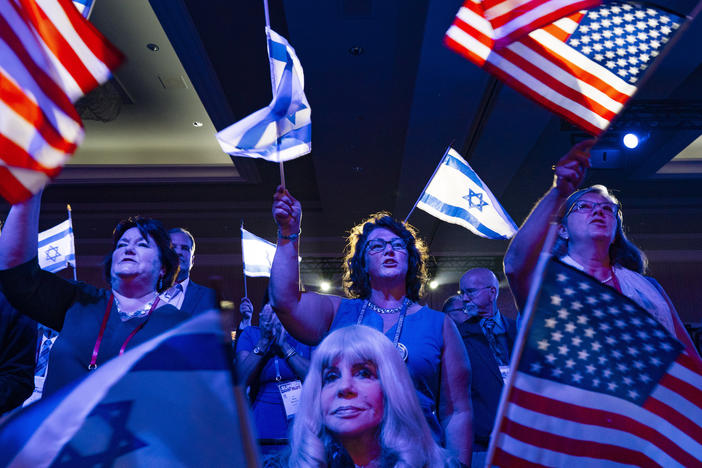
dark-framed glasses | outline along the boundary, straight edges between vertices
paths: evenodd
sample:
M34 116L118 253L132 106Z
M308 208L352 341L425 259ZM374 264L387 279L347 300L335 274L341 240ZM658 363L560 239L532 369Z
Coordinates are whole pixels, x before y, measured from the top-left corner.
M583 213L588 214L592 212L599 207L603 213L613 216L613 217L617 215L620 207L616 204L611 202L597 202L586 200L579 200L572 204L568 214L575 212Z
M479 292L485 289L491 288L493 286L484 286L486 287L474 288L459 289L458 292L459 295L473 296L477 294Z
M406 250L407 242L401 238L394 238L387 241L383 239L378 239L371 240L366 244L366 248L370 254L376 254L384 251L387 244L389 244L394 251Z

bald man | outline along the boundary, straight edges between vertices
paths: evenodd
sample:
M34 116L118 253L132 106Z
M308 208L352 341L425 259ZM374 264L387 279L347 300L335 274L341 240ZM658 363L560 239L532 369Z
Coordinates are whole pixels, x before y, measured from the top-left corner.
M472 466L484 466L485 458L503 385L508 376L510 357L516 336L517 328L515 321L502 316L498 310L497 299L499 292L499 281L493 272L484 268L476 268L468 271L461 278L459 284L459 292L467 319L458 326L470 359L472 370L471 396L474 413L474 438Z

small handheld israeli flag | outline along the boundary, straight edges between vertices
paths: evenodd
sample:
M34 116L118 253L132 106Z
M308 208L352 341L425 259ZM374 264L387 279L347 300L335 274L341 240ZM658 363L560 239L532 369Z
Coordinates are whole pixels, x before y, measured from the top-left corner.
M488 188L463 158L453 148L449 149L420 197L417 207L444 221L462 226L479 236L494 239L509 239L517 232L517 226L504 210Z
M38 234L38 260L40 268L52 272L60 271L70 265L75 268L75 251L73 231L71 220L69 219L49 229Z
M273 259L276 249L276 245L257 236L241 227L242 245L242 255L245 275L251 277L270 277L270 273Z
M224 152L233 156L261 158L274 162L287 161L305 155L311 151L311 110L304 93L304 73L294 50L286 40L271 29L266 28L273 95L273 99L269 105L218 132L217 139Z

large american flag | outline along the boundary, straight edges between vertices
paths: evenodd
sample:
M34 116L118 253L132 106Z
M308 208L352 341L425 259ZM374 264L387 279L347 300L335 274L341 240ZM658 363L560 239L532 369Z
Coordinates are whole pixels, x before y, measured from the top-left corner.
M591 8L600 4L601 0L481 0L480 5L484 17L489 21L494 32L495 47L499 48L534 30L563 17L583 9Z
M583 273L553 259L547 269L530 328L525 331L525 346L513 377L503 417L492 440L495 452L492 464L499 466L623 466L702 466L702 366L683 351L683 346L646 311L627 298Z
M52 178L57 176L62 166L77 148L84 135L83 125L72 103L81 96L109 78L111 69L119 65L124 57L91 24L84 19L70 0L0 0L0 108L0 194L11 203L23 201L39 190Z
M518 91L528 96L574 124L595 135L602 133L636 90L636 84L644 72L680 26L682 19L678 16L655 8L620 2L613 2L585 11L574 13L536 30L502 48L497 48L495 32L489 20L485 17L480 0L466 0L445 36L446 45L496 76Z

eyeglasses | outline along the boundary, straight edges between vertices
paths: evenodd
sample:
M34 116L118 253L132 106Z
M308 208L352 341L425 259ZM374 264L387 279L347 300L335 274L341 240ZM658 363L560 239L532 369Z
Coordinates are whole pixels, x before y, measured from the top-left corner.
M484 286L486 287L477 288L473 288L459 289L457 294L462 295L471 296L476 295L479 291L493 287L491 286Z
M572 205L566 216L573 212L587 213L591 213L598 207L600 207L603 213L613 216L613 217L617 215L620 207L616 204L611 202L596 202L585 200L579 200L572 204Z
M390 244L392 250L396 251L405 250L407 245L406 241L400 238L394 238L388 241L379 238L371 240L366 244L366 248L370 254L376 254L384 251L387 244Z

